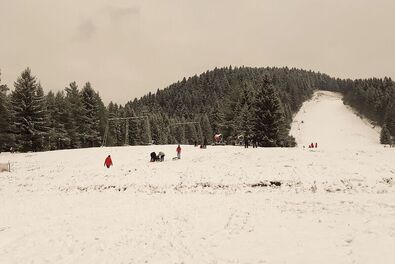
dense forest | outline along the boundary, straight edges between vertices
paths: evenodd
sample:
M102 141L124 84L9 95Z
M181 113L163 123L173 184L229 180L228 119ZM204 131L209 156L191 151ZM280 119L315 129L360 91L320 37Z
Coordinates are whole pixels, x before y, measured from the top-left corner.
M345 80L332 78L324 74L296 69L274 68L225 67L203 73L175 83L166 88L121 105L112 102L106 107L98 94L89 82L85 83L81 89L73 82L61 92L45 94L37 78L26 68L15 82L13 91L9 92L9 87L0 84L0 150L8 150L12 148L21 151L36 151L113 145L170 144L179 143L186 144L201 143L205 140L212 144L214 134L222 134L223 141L229 144L235 144L246 139L256 141L261 147L288 147L296 145L289 133L292 117L299 109L304 101L308 100L315 90L324 90L337 91L344 94L344 103L350 105L362 116L366 116L378 125L382 126L381 141L387 144L395 137L395 83L390 79Z

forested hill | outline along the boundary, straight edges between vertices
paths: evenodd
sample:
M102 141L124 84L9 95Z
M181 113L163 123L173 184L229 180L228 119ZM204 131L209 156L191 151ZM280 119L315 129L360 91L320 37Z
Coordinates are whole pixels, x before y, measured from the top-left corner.
M223 133L225 138L230 142L235 140L238 135L246 135L253 138L254 115L256 108L256 96L265 78L269 79L276 90L280 100L285 123L282 133L286 135L294 113L298 111L303 102L311 96L314 90L320 89L340 92L344 94L344 102L350 105L358 112L380 125L384 125L383 132L387 134L383 143L388 142L391 134L395 137L395 85L391 78L359 80L348 80L336 79L324 74L297 69L281 68L274 68L226 67L206 72L175 83L164 89L135 100L126 104L126 109L120 109L113 105L109 109L113 115L121 116L132 109L132 113L127 114L141 115L146 112L151 113L151 137L159 143L191 142L195 136L194 125L180 125L175 129L165 130L173 123L181 123L192 120L200 122L201 133L198 126L197 136L200 140L201 134L211 140L213 133ZM287 138L286 142L278 143L282 145L292 145L292 139Z
M16 81L12 93L8 92L9 88L0 84L0 150L6 150L11 147L23 151L35 151L57 149L101 146L105 134L106 145L143 144L154 142L158 144L167 144L180 143L184 144L201 143L205 138L210 145L214 134L221 133L228 145L247 138L262 146L293 146L295 142L289 135L289 131L292 115L298 111L304 101L310 98L314 91L318 89L336 91L344 93L344 102L352 106L355 110L383 127L381 138L382 143L390 143L395 134L395 85L391 78L359 80L345 80L332 78L328 75L299 69L275 68L225 67L208 71L173 84L166 88L121 105L112 102L106 108L99 95L88 81L81 90L74 81L61 92L44 94L38 79L31 73L30 69L26 69ZM118 118L136 117L127 121Z
M124 108L110 103L109 110L110 116L125 116L150 114L151 134L154 141L160 144L180 142L184 143L201 142L202 138L206 138L210 144L214 133L222 133L229 144L241 135L252 138L254 134L254 115L256 108L256 97L265 79L270 81L275 90L274 98L279 97L279 109L271 109L275 111L280 110L283 124L278 128L283 137L273 144L282 146L293 145L292 140L286 137L292 118L292 114L298 110L304 101L310 97L315 89L325 88L329 85L335 85L336 81L332 79L327 75L303 70L283 68L271 68L227 67L205 72L198 76L194 76L175 83L164 89L127 103ZM190 121L200 122L196 124L174 125ZM120 134L113 128L111 135ZM132 140L147 140L135 136ZM123 142L122 136L117 143Z

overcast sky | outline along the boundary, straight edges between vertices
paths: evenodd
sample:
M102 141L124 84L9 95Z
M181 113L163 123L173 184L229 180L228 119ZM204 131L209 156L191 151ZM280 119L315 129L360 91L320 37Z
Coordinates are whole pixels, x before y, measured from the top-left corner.
M395 0L190 0L35 0L0 0L0 64L2 82L11 88L18 75L28 66L37 77L46 91L62 89L72 81L76 81L81 88L86 81L91 81L94 88L99 91L105 103L112 101L122 103L168 85L181 79L216 67L229 66L289 66L324 72L337 77L361 78L390 76L395 80Z

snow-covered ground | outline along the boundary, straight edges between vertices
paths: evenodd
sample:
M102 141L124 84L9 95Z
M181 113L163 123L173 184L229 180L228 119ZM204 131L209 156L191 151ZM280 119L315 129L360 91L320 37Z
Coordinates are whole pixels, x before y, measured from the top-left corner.
M0 153L0 162L11 162L12 173L0 173L0 263L332 263L395 263L394 247L395 243L395 148L385 148L378 144L378 133L347 109L336 94L321 92L304 104L293 125L292 133L297 139L300 147L289 149L259 149L225 146L209 147L205 150L183 145L182 160L172 161L176 146L148 146L86 149L22 154ZM163 150L167 155L164 163L149 163L149 152ZM112 156L115 166L110 169L103 168L103 162L108 153ZM312 141L319 143L318 149L302 148Z
M319 148L338 148L342 149L349 148L361 148L379 144L379 129L375 128L366 120L362 119L352 112L352 110L344 105L341 99L341 95L336 93L321 91L316 92L312 100L304 104L299 112L294 118L291 133L297 140L299 146L307 146L311 143L318 143Z

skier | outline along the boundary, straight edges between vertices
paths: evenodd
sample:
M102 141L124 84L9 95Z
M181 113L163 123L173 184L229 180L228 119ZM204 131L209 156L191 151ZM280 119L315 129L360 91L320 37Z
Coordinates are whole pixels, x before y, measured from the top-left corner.
M315 143L315 147L316 149L318 145L316 144L318 143Z
M203 148L206 148L207 146L207 139L208 138L204 137L203 146Z
M181 148L179 144L176 150L177 154L177 158L180 159L181 157Z
M105 160L104 165L105 166L108 168L113 165L112 160L109 154L108 156Z
M160 151L158 154L158 160L161 162L165 161L164 160L165 155L164 152Z

